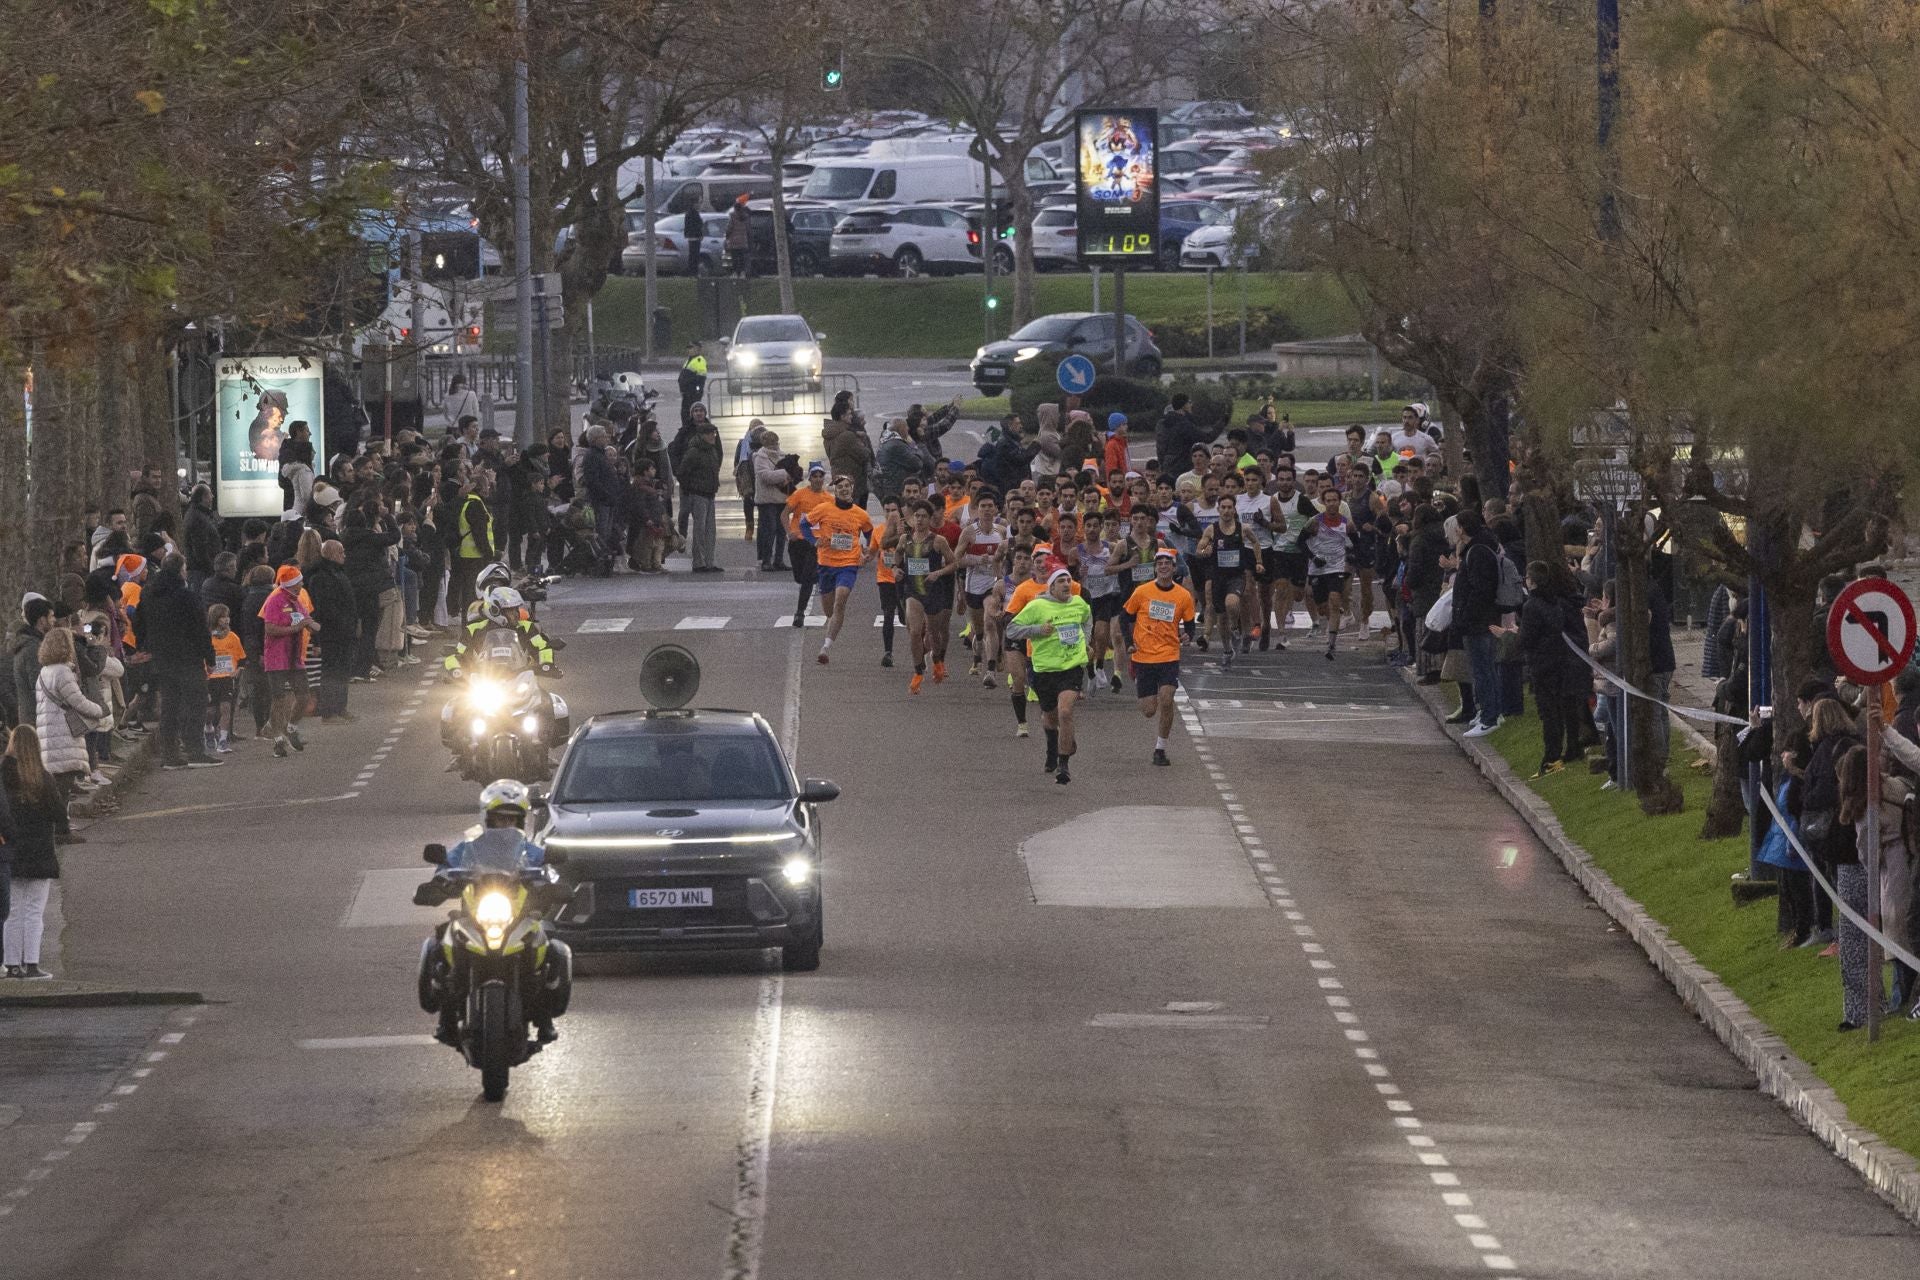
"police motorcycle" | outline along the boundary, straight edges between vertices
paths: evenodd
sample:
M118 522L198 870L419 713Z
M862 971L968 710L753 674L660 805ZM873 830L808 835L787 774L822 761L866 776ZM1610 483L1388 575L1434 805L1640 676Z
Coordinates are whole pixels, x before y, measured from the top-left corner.
M540 782L552 776L552 749L565 741L570 732L570 711L564 699L542 688L539 680L560 675L549 659L536 665L527 634L521 629L519 594L508 588L495 588L487 594L482 621L447 659L446 674L461 687L441 710L441 739L454 758L450 768L474 782L498 777Z
M425 845L423 860L440 869L414 892L414 905L434 907L453 902L445 923L423 942L417 978L420 1007L439 1018L435 1038L459 1051L468 1064L481 1072L483 1096L491 1103L503 1100L512 1067L523 1064L557 1038L553 1021L567 1012L572 988L572 954L565 944L547 936L543 918L564 909L572 890L560 884L538 846L526 841L523 830L529 811L540 802L538 793L511 779L491 783L482 793L483 823L450 851L440 843Z

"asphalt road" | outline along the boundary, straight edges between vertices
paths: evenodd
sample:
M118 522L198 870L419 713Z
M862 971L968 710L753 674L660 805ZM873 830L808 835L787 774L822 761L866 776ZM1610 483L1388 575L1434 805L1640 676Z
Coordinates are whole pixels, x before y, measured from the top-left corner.
M65 968L76 977L202 989L211 1003L186 1010L8 1011L0 1022L0 1272L9 1280L446 1275L831 1280L907 1277L1726 1277L1912 1277L1920 1267L1920 1238L1805 1135L1682 1009L1631 943L1613 932L1368 651L1267 655L1222 672L1200 657L1168 770L1147 767L1151 731L1124 696L1087 706L1072 785L1040 773L1038 740L1015 742L1005 695L960 678L909 699L904 666L881 671L870 586L826 668L813 664L818 632L773 625L792 609L790 584L741 571L716 580L620 578L561 586L543 617L568 643L564 691L578 716L631 704L638 658L668 638L694 649L706 673L700 703L758 709L793 742L798 769L846 788L827 812L827 947L818 973L782 976L767 954L605 964L581 979L559 1043L515 1075L506 1103L492 1107L412 1002L415 955L431 915L406 905L422 846L470 823L474 788L441 771L437 686L404 676L353 689L357 725L315 729L307 752L284 763L250 743L223 770L163 775L67 858ZM751 559L735 525L725 555L736 569Z

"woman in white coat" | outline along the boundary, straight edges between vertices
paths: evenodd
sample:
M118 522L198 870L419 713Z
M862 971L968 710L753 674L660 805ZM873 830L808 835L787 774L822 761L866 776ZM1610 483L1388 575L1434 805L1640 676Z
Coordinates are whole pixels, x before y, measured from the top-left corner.
M85 696L79 679L73 633L64 627L50 630L40 643L39 656L42 666L36 685L36 719L45 771L54 778L63 802L70 800L76 781L87 775L90 766L84 736L91 723L106 716L105 709Z

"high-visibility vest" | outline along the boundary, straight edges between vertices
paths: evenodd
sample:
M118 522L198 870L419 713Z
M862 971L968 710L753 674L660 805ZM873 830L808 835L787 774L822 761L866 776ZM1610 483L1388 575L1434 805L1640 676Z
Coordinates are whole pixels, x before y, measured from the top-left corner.
M481 558L483 554L473 533L473 522L470 516L473 504L477 504L484 513L487 509L485 501L477 494L468 494L463 501L460 509L457 523L461 534L458 549L460 557L470 559Z

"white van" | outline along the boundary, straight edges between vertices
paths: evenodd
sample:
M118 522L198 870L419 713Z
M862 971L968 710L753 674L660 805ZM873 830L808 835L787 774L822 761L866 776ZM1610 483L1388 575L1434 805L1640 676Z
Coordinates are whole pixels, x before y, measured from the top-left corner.
M914 203L931 200L980 200L983 195L982 167L964 155L941 155L894 158L853 157L822 162L809 174L800 194L804 199L821 201L844 207L868 203Z

